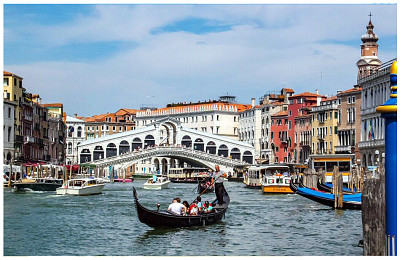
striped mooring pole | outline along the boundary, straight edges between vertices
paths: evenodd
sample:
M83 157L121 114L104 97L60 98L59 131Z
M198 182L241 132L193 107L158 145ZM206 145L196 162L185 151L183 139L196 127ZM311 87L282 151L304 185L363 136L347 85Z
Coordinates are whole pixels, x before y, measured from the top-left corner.
M377 112L381 113L383 118L385 118L385 176L386 204L386 255L391 256L397 256L397 61L394 61L391 67L390 75L391 91L390 99L386 101L387 102L377 108Z

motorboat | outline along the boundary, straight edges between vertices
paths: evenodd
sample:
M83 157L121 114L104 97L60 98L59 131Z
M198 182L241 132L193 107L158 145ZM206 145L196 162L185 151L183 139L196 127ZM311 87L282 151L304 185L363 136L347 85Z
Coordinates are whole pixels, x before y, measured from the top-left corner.
M150 178L143 184L143 188L146 189L163 189L168 188L168 186L170 182L167 177L160 175L156 175L151 178Z
M289 171L289 166L284 164L271 164L269 165L256 165L249 167L248 172L245 173L244 179L243 181L246 186L246 187L260 189L261 187L261 180L263 180L265 176L271 176L275 174L281 174L285 173Z
M13 187L18 191L24 190L43 191L56 191L56 189L61 187L63 182L63 180L62 179L50 178L37 178L35 179L24 179L20 181L14 182Z
M286 194L295 193L291 190L290 186L290 183L291 179L289 175L290 174L283 175L285 174L276 173L272 175L264 175L262 179L260 181L261 189L263 194Z
M105 185L100 179L90 178L80 178L78 179L73 179L69 180L62 185L61 187L56 189L57 196L58 195L68 195L66 194L73 195L81 196L88 195L93 195L102 193L103 189Z

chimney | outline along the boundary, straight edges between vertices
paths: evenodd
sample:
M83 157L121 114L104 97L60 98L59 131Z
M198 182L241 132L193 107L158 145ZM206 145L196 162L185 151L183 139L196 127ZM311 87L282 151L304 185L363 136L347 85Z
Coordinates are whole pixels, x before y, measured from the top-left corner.
M251 104L252 108L254 108L256 104L256 99L254 98L251 99Z
M343 91L341 90L337 90L337 94L338 94Z
M76 119L78 115L76 114L74 114L74 116Z
M319 91L320 90L316 89L316 94L319 95Z
M317 106L320 106L321 100L322 102L322 99L319 95L317 98Z

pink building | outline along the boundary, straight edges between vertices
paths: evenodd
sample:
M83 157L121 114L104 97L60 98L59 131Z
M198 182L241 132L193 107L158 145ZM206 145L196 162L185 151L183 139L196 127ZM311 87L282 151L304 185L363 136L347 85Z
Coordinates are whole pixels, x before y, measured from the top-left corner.
M294 144L293 161L296 163L304 163L311 153L312 134L311 136L312 129L311 114L310 115L311 107L303 107L299 109L299 115L295 117L294 122Z
M274 163L288 162L288 121L288 111L281 111L271 116L271 149L273 150L274 158Z
M295 119L300 115L304 115L299 111L303 108L319 105L319 102L325 100L326 96L321 95L318 93L305 92L299 94L293 95L289 97L288 114L288 154L289 162L298 162L299 150L300 149L296 149L297 143L295 140Z

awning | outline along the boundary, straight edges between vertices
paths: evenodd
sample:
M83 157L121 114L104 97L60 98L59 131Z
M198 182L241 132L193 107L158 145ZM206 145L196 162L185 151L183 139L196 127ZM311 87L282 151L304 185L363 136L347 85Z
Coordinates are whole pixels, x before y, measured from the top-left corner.
M72 165L72 171L78 171L80 167L79 165ZM65 166L69 172L70 168L71 170L71 165L65 165Z

